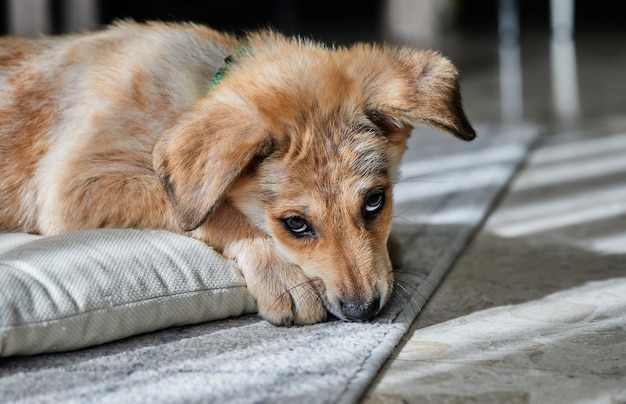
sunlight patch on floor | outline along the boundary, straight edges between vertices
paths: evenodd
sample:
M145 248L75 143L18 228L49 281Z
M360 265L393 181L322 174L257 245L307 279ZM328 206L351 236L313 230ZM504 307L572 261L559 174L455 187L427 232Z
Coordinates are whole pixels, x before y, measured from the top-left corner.
M517 237L531 234L595 221L608 219L626 214L626 186L619 187L613 186L593 191L582 191L577 194L542 200L533 201L523 206L512 206L497 213L488 221L487 228L492 232L503 237Z
M446 209L442 211L429 214L413 214L404 212L400 209L396 209L397 218L396 221L400 223L407 222L413 224L444 225L473 225L483 217L485 213L484 207L476 206L468 206L459 208Z
M543 164L551 164L566 161L578 160L577 159L601 154L615 152L619 150L626 150L626 134L618 134L595 139L589 139L567 143L561 143L557 145L543 147L535 152L529 159L529 165L533 166Z
M626 173L626 134L620 134L597 139L580 141L562 145L542 148L534 153L529 159L528 163L529 169L515 183L512 190L519 191L592 179L618 174L622 172Z
M523 176L521 176L512 189L514 191L519 191L552 185L557 185L617 174L622 172L626 173L626 148L625 150L591 160L581 160L565 165L560 165L537 168Z
M601 254L626 254L626 232L608 235L579 240L576 244L581 248Z
M409 180L413 178L422 178L427 179L432 175L436 175L443 172L461 170L483 165L490 165L518 160L527 152L526 146L517 144L506 144L498 146L492 146L483 150L474 150L470 152L446 155L435 159L422 159L414 161L404 162L401 167L402 178Z
M412 202L427 198L440 196L452 193L468 191L475 189L479 189L491 186L495 186L507 181L510 176L510 168L501 164L493 164L489 165L483 165L478 167L466 168L462 170L449 171L445 173L428 175L416 180L410 181L402 181L395 185L394 190L394 202L399 203Z

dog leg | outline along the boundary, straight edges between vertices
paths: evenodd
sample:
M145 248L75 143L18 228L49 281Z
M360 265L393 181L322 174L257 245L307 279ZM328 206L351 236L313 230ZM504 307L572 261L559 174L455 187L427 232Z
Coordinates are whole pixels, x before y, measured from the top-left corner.
M257 301L258 311L261 317L276 325L313 324L324 320L327 314L324 304L317 291L315 280L307 278L299 267L289 263L277 249L273 240L265 232L253 225L245 215L227 200L216 207L211 216L198 228L192 231L190 235L206 243L228 258L236 262L251 294Z
M240 267L248 288L257 301L259 314L268 321L276 325L297 325L318 323L326 318L327 312L315 286L314 281L307 278L298 267L283 260L269 239L258 238L239 241L226 252L227 256L233 254Z

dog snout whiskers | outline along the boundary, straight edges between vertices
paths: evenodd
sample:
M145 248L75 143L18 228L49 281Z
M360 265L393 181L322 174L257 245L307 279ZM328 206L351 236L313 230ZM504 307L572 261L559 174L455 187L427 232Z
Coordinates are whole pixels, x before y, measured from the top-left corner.
M341 311L347 320L354 321L366 321L370 319L375 316L378 312L380 307L380 297L376 297L362 304L351 302L341 302Z

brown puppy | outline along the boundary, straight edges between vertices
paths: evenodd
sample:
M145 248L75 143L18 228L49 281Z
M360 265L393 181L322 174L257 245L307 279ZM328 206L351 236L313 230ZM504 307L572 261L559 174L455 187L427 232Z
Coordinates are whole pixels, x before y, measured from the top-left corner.
M386 246L392 219L392 186L413 125L422 124L438 127L466 141L476 136L461 108L457 72L450 62L433 52L362 44L347 48L330 48L302 39L288 39L270 30L251 34L240 40L199 25L125 22L96 33L34 39L0 38L0 229L53 235L73 230L101 227L129 227L163 229L187 234L204 241L238 264L263 317L275 324L306 324L324 320L328 311L342 319L362 321L373 317L390 297L392 274Z

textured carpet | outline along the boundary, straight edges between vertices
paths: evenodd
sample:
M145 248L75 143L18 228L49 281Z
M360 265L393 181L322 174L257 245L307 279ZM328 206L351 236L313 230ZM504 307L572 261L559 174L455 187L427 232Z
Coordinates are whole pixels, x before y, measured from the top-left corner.
M403 167L403 180L397 185L394 232L400 241L405 253L404 267L399 271L394 295L386 310L373 321L363 324L332 321L312 326L285 328L274 327L252 315L195 325L173 328L73 352L25 357L0 359L0 401L12 402L354 402L359 399L378 370L407 330L434 289L462 251L524 159L539 131L531 127L500 128L479 126L479 138L471 143L464 143L438 132L423 130L415 131Z

